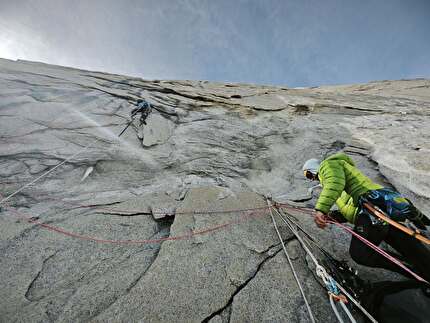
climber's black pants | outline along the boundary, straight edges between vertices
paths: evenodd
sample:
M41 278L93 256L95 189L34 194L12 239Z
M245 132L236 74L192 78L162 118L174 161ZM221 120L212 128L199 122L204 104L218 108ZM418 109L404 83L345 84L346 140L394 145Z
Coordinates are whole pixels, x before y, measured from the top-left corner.
M354 230L356 232L371 242L378 246L383 240L396 250L402 257L400 260L406 261L412 267L415 272L425 279L430 282L430 250L425 245L415 238L390 225L385 225L379 224L373 225L370 219L367 215L362 213L357 218ZM405 276L410 277L408 273L385 257L381 255L355 237L353 236L351 241L350 250L350 255L354 261L365 266L383 268L400 273Z

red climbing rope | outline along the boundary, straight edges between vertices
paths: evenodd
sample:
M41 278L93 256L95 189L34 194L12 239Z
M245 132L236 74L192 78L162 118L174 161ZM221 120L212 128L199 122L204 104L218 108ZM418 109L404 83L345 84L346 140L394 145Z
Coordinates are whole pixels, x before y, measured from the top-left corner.
M260 216L265 214L264 210L268 210L270 207L264 207L226 210L193 210L174 213L175 215L196 214L215 214L236 213L251 212L251 213L243 215L238 219L211 227L186 234L178 236L155 239L133 240L117 240L105 239L83 235L68 231L61 228L44 223L34 217L30 218L22 213L12 208L7 208L17 217L30 223L35 224L51 231L82 240L91 241L99 243L122 244L148 244L159 243L165 241L169 241L186 240L198 235L202 235L223 229L235 224L238 224L252 217ZM400 267L418 280L423 282L427 282L424 278L413 272L397 259L355 232L350 228L332 219L327 222L336 225L352 235L359 239L368 246ZM285 203L275 203L276 207L280 207L291 210L294 210L304 214L313 215L313 210L309 208L295 206ZM101 210L115 212L144 213L140 210L98 209ZM97 205L81 205L76 202L60 200L64 203L76 205L80 207L97 207ZM162 212L152 214L166 214ZM56 200L54 198L49 199Z
M175 215L198 214L217 214L236 213L253 212L249 214L241 216L239 219L187 234L179 236L155 239L133 240L117 240L105 239L83 235L65 230L59 227L53 226L40 221L35 217L29 217L18 211L10 207L8 208L17 218L42 227L50 231L56 232L67 236L83 240L92 241L100 243L123 244L146 244L159 243L165 241L171 241L191 239L193 236L205 234L223 229L235 224L237 224L251 217L260 216L266 213L260 211L262 211L270 209L266 206L264 207L237 209L223 210L194 210L179 212L175 212ZM47 199L60 201L64 203L86 208L89 207L98 207L98 205L82 205L72 201L66 201L50 197ZM286 204L276 204L277 206L286 208L299 210L303 212L312 211L311 209L303 208ZM97 209L112 212L137 213L144 213L140 210L101 209ZM153 213L161 215L166 213L161 212ZM262 212L259 214L256 212L258 211ZM0 193L0 198L2 197Z
M243 215L238 219L201 230L194 231L190 233L178 236L155 239L133 240L117 240L105 239L83 235L68 231L61 228L44 223L34 217L30 218L22 213L12 208L7 208L18 218L42 227L48 230L62 234L71 237L83 240L92 241L99 243L122 244L151 244L166 241L186 240L198 235L202 235L223 229L235 224L238 224L250 218L264 215L266 212L256 212L260 210L263 208L247 209L245 210L250 213ZM229 213L235 212L234 210L230 210ZM236 212L244 212L243 210L239 210ZM218 211L223 213L228 211ZM207 212L201 212L202 214Z
M407 272L419 281L423 282L428 283L427 280L426 280L414 272L404 265L401 261L396 258L392 256L382 249L363 237L354 231L354 230L347 226L335 221L329 220L326 222L334 224L348 232L352 235L377 252Z

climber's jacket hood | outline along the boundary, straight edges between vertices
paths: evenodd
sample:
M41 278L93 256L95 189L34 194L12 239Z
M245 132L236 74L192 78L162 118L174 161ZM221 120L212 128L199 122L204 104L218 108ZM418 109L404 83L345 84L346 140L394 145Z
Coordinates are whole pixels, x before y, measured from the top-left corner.
M325 159L324 161L332 161L337 160L342 161L342 160L349 164L350 165L355 167L355 164L352 158L346 154L344 153L337 153L335 154L330 156ZM320 167L321 169L321 166Z
M357 169L352 158L344 153L338 153L328 157L322 162L318 171L318 177L323 187L315 208L323 213L327 214L332 206L336 203L342 213L349 222L354 223L357 210L357 205L359 197L363 194L368 191L382 188L382 186L374 183L366 176Z

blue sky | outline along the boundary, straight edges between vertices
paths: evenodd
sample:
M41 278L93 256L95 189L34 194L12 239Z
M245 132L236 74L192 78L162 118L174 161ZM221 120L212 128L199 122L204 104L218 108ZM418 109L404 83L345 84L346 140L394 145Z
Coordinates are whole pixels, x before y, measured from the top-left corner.
M245 0L143 0L139 1L95 0L88 1L42 0L0 0L0 57L16 59L17 58L156 79L186 79L285 85L293 87L365 82L373 80L430 77L430 0L355 0Z

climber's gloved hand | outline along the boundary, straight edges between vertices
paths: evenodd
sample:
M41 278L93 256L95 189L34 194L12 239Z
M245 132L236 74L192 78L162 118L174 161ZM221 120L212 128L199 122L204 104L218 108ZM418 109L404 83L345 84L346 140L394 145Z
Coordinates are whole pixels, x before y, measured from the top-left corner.
M329 212L329 217L336 221L336 222L343 223L347 222L346 218L345 218L339 210L334 210Z
M314 220L317 226L322 229L326 229L325 228L327 225L327 216L323 213L320 211L316 210L315 213Z

